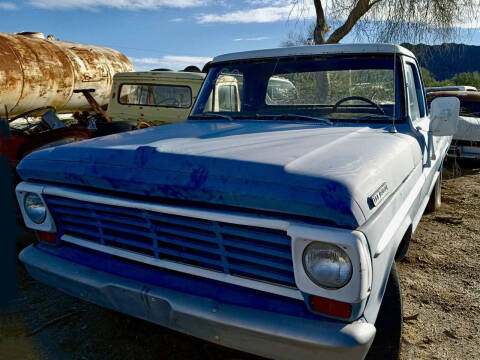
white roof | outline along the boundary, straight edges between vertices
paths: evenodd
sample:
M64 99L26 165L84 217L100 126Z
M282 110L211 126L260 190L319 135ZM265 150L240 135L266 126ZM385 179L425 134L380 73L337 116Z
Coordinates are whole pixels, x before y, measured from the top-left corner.
M205 73L192 72L174 71L143 71L139 72L124 72L115 74L114 77L115 79L122 78L122 79L129 78L127 79L135 78L142 79L146 78L155 79L181 79L196 80L203 81L206 75Z
M446 91L450 90L467 91L477 91L477 88L476 88L472 86L459 86L453 85L451 86L431 87L427 87L426 90L429 91Z
M415 57L413 53L407 49L401 46L392 44L326 44L324 45L301 46L295 47L288 47L250 51L231 53L218 56L213 59L212 63L239 60L269 58L294 56L309 55L340 54L366 54L370 53L375 54L390 54L397 53L411 57Z

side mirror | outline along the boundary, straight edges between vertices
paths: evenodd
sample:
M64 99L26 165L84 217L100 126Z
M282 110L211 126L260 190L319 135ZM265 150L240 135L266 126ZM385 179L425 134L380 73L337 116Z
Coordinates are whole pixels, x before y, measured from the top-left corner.
M438 97L433 100L431 104L430 115L431 122L430 129L434 136L452 136L456 133L460 107L460 102L458 98L454 97Z

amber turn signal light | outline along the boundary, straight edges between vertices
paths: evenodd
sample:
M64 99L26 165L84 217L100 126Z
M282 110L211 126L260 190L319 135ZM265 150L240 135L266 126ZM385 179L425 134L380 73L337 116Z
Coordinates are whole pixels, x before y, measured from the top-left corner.
M352 312L352 306L351 304L338 301L321 297L315 296L310 296L309 301L312 310L316 312L335 317L347 319L351 318Z

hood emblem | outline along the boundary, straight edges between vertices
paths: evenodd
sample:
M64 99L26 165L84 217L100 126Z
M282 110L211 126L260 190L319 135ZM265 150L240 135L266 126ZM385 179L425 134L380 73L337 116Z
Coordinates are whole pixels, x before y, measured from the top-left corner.
M378 205L385 197L389 192L389 191L388 187L386 183L383 183L372 195L368 197L368 202L370 206L370 208L372 208Z

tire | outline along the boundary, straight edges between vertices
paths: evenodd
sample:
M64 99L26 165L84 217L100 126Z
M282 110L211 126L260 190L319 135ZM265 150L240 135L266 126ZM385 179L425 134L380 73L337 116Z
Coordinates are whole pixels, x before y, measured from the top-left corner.
M365 360L395 360L399 359L401 346L402 324L403 320L402 297L400 285L395 263L393 263L389 276L388 281L377 319L375 324L376 330L375 338L368 354Z
M441 206L441 190L442 174L442 170L440 170L440 172L435 184L434 189L433 189L431 194L427 205L426 210L427 213L431 213L437 211Z
M412 236L412 226L410 226L407 231L404 235L401 242L399 247L395 256L395 261L397 262L401 261L405 258L411 242Z
M136 121L121 120L123 121L116 121L105 123L97 123L97 130L96 137L109 135L129 131L136 129Z

